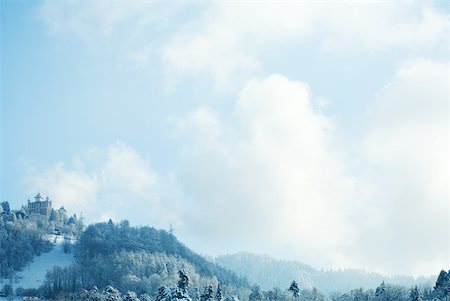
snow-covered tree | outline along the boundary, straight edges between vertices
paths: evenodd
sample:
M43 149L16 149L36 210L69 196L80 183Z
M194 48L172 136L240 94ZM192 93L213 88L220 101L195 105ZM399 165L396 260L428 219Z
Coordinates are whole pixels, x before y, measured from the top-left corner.
M179 279L178 283L178 287L184 294L185 292L186 294L189 283L189 279L185 270L183 269L182 269L178 271Z
M106 301L122 301L121 295L119 291L113 287L111 286L107 286L104 292L106 296Z
M7 296L9 296L13 294L13 289L11 285L9 284L5 284L2 288L1 292Z
M410 294L410 300L413 301L422 301L422 298L420 290L416 285L415 288L411 289Z
M8 201L5 201L0 204L0 205L2 208L4 212L9 213L10 211L10 206Z
M442 270L439 275L434 288L435 292L435 294L438 298L442 298L442 299L446 298L450 298L450 271L447 273L446 271Z
M149 296L151 295L146 294L142 294L140 297L140 301L153 301L153 299Z
M172 290L166 286L163 286L159 288L157 296L155 300L156 301L170 301L171 299L172 294Z
M290 284L289 290L292 294L295 299L297 299L299 296L299 292L300 292L298 284L296 281L292 281L291 286Z
M261 290L260 286L256 285L252 287L251 292L249 296L249 301L260 301L264 300L264 296Z
M137 296L135 292L131 291L128 291L125 296L125 297L124 301L140 301Z
M381 285L377 287L375 291L375 297L380 300L384 300L387 293L386 292L386 286L384 282L384 281L380 284Z
M185 271L181 269L178 274L179 276L178 287L170 288L166 286L160 287L158 294L155 301L192 301L187 292L187 288L189 283L189 279Z
M215 300L217 301L221 301L223 300L223 296L220 286L220 284L218 284L215 296Z
M211 301L213 298L213 289L212 285L209 285L209 286L205 288L204 293L200 296L200 300L203 301Z

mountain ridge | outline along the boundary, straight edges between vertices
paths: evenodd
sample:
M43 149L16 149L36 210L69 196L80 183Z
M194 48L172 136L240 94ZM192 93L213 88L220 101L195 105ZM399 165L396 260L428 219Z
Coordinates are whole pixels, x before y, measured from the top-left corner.
M232 254L214 257L215 262L220 265L235 272L238 276L247 278L250 283L256 283L264 289L270 289L274 287L287 287L292 280L297 281L302 288L311 288L315 287L325 293L342 292L357 288L369 289L375 287L384 281L394 284L407 286L424 285L429 285L436 281L437 276L421 277L413 278L415 277L402 275L394 276L388 276L373 272L357 269L328 270L318 269L301 262L293 260L284 260L276 259L268 255L260 255L247 252L240 252Z

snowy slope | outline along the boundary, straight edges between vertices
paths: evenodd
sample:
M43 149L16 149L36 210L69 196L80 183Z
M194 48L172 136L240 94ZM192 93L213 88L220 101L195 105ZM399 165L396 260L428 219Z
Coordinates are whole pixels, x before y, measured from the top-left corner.
M17 273L17 277L15 281L13 281L13 286L14 290L19 287L28 288L38 288L43 282L45 278L46 272L56 266L64 267L70 265L74 260L73 254L66 254L63 250L63 246L64 238L61 236L52 235L47 237L47 239L54 243L54 247L50 252L41 254L40 256L36 256L33 261L20 272Z

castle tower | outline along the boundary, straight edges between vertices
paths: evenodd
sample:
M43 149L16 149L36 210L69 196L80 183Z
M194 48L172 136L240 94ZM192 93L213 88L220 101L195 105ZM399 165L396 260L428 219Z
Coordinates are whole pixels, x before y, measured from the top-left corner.
M39 191L38 193L35 197L35 202L38 202L43 201L43 197L39 194L41 193Z

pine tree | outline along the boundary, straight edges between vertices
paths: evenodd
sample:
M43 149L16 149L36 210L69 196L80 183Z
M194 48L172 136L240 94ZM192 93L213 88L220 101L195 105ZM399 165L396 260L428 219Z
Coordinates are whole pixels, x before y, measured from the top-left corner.
M152 301L152 298L149 296L151 295L149 295L145 293L146 294L142 294L140 297L140 301Z
M107 286L105 289L106 301L122 301L122 299L119 291L113 287L111 286Z
M421 293L417 286L416 285L414 289L411 289L410 296L410 300L413 301L422 301L422 298Z
M128 291L125 297L124 301L140 301L137 297L135 292L131 291Z
M290 284L289 291L293 292L292 293L294 298L297 299L299 296L299 290L300 292L298 285L299 284L295 281L292 281L291 286Z
M220 284L218 284L216 293L215 298L216 301L222 301L223 297L222 290L221 292Z
M377 287L375 292L375 296L379 299L383 300L385 298L386 294L386 286L384 282L385 281L383 281L380 286Z
M252 287L251 292L249 296L249 301L260 301L264 300L264 296L262 292L261 293L261 288L257 285L256 285Z
M170 289L166 286L159 287L158 294L155 300L158 301L166 300L170 300L171 294L171 293Z
M450 270L448 273L443 270L442 270L439 275L434 288L436 294L438 298L441 298L450 297Z
M10 206L8 201L5 201L0 204L4 212L9 213L10 211Z
M314 301L323 301L325 299L323 295L318 291L316 287L315 286L311 292L311 300Z
M203 301L211 301L213 298L213 290L212 285L208 285L210 286L206 287L204 293L201 295L200 300Z
M179 276L178 287L181 291L183 293L187 293L187 289L189 284L189 279L187 275L185 270L184 269L182 269L178 271Z

